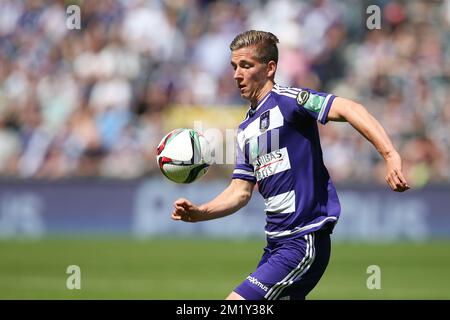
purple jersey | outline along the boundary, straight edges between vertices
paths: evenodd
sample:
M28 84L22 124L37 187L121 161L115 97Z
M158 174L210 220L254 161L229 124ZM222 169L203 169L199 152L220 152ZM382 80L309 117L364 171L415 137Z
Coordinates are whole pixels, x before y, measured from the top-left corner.
M256 109L250 109L245 119L239 126L237 140L237 162L232 177L257 183L259 191L264 199L266 207L266 234L269 239L276 239L301 236L320 229L326 225L333 225L337 222L340 212L340 205L336 191L323 161L317 122L325 124L330 107L335 96L331 94L317 92L307 89L282 87L275 84L272 90L261 100Z

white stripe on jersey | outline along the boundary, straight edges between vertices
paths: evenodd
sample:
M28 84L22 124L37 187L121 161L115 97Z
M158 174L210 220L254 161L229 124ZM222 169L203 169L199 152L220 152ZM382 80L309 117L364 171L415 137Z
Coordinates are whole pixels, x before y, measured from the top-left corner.
M278 94L281 95L289 97L294 98L296 99L297 95L297 93L291 93L287 91L281 91L279 90L274 88L273 91Z
M301 232L306 231L311 229L322 225L327 222L332 221L337 221L337 217L332 216L328 217L327 217L323 220L316 223L310 224L300 228L295 228L291 230L277 231L270 232L266 231L265 232L268 237L274 239L272 238L277 238L295 234Z
M301 90L296 91L292 89L274 89L272 90L278 93L285 93L292 94L296 96L297 96L297 95L300 91Z
M264 199L266 207L266 211L268 211L271 213L290 213L295 212L295 191L293 190L288 192Z
M301 90L301 89L289 87L283 87L276 85L274 87L275 92L276 91L285 93L298 94Z

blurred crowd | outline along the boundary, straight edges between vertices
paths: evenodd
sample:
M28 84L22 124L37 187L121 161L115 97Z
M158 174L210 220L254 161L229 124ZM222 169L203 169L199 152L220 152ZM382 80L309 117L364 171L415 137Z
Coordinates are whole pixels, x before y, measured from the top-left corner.
M276 81L281 85L301 86L332 93L361 102L380 120L403 157L407 179L415 186L449 182L450 173L450 1L330 0L296 1L292 0L211 1L201 0L112 0L90 1L0 0L0 176L30 178L104 177L133 178L156 173L155 147L164 134L163 113L172 104L217 107L245 105L234 85L229 60L229 44L235 35L246 29L268 30L279 36L280 60ZM325 161L335 181L339 183L384 183L384 165L376 150L348 125L337 123L320 127ZM68 29L66 8L76 4L80 7L81 29ZM381 29L370 30L366 22L374 11L366 11L371 4L380 7Z

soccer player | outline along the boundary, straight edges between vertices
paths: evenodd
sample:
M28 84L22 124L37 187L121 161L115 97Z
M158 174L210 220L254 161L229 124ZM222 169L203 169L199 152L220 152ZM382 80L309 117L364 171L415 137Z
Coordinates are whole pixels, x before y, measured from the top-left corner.
M336 191L323 161L317 122L324 124L330 121L347 121L372 144L384 159L386 166L386 182L393 191L402 192L409 189L401 168L401 159L381 125L362 105L347 99L305 88L282 87L274 82L278 59L277 37L269 32L249 30L240 34L231 42L231 64L234 70L234 79L242 97L250 102L250 108L238 131L237 142L237 160L230 185L212 201L198 206L186 199L175 200L171 219L193 222L215 219L232 214L247 204L256 183L266 205L266 230L267 244L256 270L231 292L226 299L303 299L316 285L324 273L330 257L330 234L340 215L340 205Z

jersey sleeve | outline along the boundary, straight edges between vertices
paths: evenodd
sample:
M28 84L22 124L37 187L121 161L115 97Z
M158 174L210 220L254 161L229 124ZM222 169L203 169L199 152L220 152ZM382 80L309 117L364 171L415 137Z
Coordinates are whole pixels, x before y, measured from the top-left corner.
M242 134L238 134L236 146L236 162L234 170L232 176L233 179L240 179L250 181L256 183L256 180L254 172L254 168L252 164L250 164L249 155L248 144L246 144Z
M302 88L298 93L296 99L296 111L300 116L305 117L309 117L314 119L323 124L324 124L328 121L327 118L331 105L335 97L333 94L326 93L322 92L318 92L307 88Z

